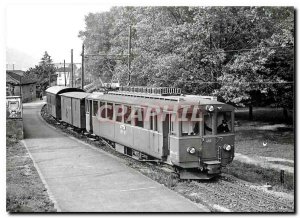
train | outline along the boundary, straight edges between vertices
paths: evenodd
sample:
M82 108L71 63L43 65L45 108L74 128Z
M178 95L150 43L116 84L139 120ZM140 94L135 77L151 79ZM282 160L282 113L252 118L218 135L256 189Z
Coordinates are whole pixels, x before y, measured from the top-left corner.
M234 107L218 101L214 96L184 95L179 88L156 87L121 87L117 90L88 93L81 89L59 86L55 86L46 89L48 112L56 119L64 122L95 136L107 141L116 151L141 161L154 161L168 165L175 169L181 179L210 179L221 174L221 168L225 167L233 161L235 147L234 142L235 138L234 125Z

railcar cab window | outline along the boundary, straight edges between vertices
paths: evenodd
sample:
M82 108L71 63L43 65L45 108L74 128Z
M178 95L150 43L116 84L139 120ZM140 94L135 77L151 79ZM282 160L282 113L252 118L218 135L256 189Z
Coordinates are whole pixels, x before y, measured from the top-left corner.
M97 116L98 112L98 107L99 109L98 105L98 101L93 101L93 116Z
M188 136L199 135L199 121L196 120L196 121L192 119L192 113L187 113L185 117L182 117L183 121L181 121L181 136ZM197 117L196 117L197 119L199 118Z
M203 124L204 128L203 127L204 133L204 135L211 135L212 133L212 116L214 115L210 114L206 114L208 115L204 115L204 120Z
M217 113L217 134L222 134L231 133L232 131L232 122L231 117L232 119L231 112L219 112L221 113Z

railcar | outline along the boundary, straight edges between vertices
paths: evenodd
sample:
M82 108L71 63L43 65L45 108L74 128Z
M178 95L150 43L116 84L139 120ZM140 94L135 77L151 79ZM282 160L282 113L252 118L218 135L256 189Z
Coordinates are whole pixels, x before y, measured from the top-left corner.
M209 179L221 173L221 168L232 162L234 155L234 109L232 106L219 102L215 98L207 96L181 95L180 89L168 88L121 87L120 91L116 92L100 93L96 92L90 95L86 96L86 129L94 134L106 139L113 143L113 147L118 151L122 153L139 159L148 160L158 160L176 167L179 172L181 179Z
M49 113L55 118L59 120L61 120L61 97L59 94L76 91L79 92L84 92L82 89L69 87L63 86L53 86L46 89L47 102L47 106L48 112Z

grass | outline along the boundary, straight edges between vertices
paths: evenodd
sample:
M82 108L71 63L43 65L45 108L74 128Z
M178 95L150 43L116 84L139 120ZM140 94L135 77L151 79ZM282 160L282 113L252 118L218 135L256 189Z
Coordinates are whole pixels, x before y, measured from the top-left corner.
M6 210L11 213L26 212L56 212L56 211L52 202L49 198L47 191L42 182L25 147L16 139L6 137L6 178Z
M286 123L283 119L283 114L282 109L260 108L258 109L254 109L254 121L248 121L248 111L243 110L241 111L238 110L235 115L236 119L240 124L240 126L236 127L236 135L235 140L236 148L236 152L251 156L256 155L270 157L276 157L293 160L294 158L294 130L292 125ZM263 143L267 143L267 145L263 147Z
M256 183L262 185L267 183L271 185L280 190L285 189L289 191L293 191L294 189L294 174L289 173L285 172L284 184L281 184L280 177L280 171L278 171L274 169L268 169L257 166L250 164L243 163L238 161L233 161L232 163L225 168L223 170L224 173L230 174L238 178L252 183Z

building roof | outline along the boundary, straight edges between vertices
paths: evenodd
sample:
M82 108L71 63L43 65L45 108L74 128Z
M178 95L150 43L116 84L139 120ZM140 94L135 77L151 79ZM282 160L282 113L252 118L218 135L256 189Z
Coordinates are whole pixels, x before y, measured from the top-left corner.
M6 71L12 72L21 76L23 76L25 73L25 71L19 70L8 70Z
M19 71L7 70L6 73L6 82L16 84L23 84L21 85L28 84L32 84L37 82L34 78L30 78L28 74L26 72L18 70Z
M81 89L73 87L72 89L72 87L62 86L51 86L53 87L49 87L47 90L46 88L46 92L54 94L60 94L66 92L71 92L75 91L78 92L85 92Z
M82 92L68 92L66 93L60 94L61 96L73 98L79 99L83 99L87 97L89 94L90 96L90 93Z

